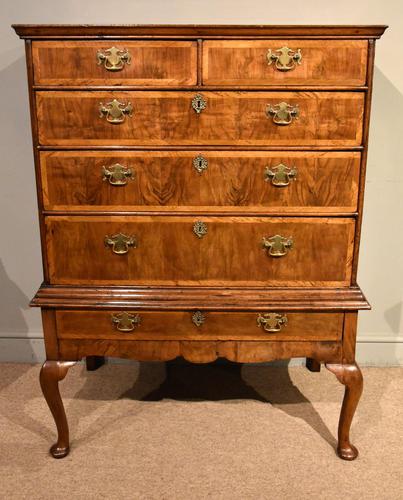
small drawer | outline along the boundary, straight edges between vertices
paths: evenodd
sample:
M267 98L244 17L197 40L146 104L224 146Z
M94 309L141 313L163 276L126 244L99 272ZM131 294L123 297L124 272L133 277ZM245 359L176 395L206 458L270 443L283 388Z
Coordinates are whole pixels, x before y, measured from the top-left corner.
M250 211L265 213L275 212L299 214L327 214L350 213L357 211L358 184L361 154L357 152L306 152L204 151L197 152L175 151L148 151L114 152L84 151L40 152L44 206L46 210L87 211L129 211L156 210L160 211L179 210L243 212Z
M87 146L191 145L274 146L338 146L345 147L361 145L362 139L364 104L365 92L283 92L271 91L243 92L227 91L223 92L151 91L38 91L37 96L39 141L41 145L68 146L80 145Z
M154 86L193 85L197 83L197 46L195 42L185 41L140 41L107 40L100 42L80 42L68 41L64 42L34 41L32 45L34 68L34 83L38 85L93 86L123 85Z
M59 310L56 314L57 334L60 339L150 340L245 340L300 341L335 341L341 339L344 313L315 313L295 312L291 313L274 311L258 312L162 311L137 311L133 310L117 311L81 311Z
M353 218L291 217L284 218L274 217L211 216L203 215L196 217L187 215L129 216L71 216L46 216L46 236L51 284L131 285L240 286L349 286L351 279L351 267L355 222Z
M203 46L203 84L208 85L290 85L313 86L360 86L366 83L366 65L368 46L367 41L359 40L281 40L252 41L246 40L204 41Z

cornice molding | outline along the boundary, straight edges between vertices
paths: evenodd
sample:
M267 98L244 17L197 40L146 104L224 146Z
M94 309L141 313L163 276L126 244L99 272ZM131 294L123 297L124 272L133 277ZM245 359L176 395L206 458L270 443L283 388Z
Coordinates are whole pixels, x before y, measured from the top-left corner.
M307 38L379 38L384 32L387 25L308 25L304 26L298 25L172 25L104 25L50 24L13 24L12 26L17 34L22 38L33 39L72 38L81 39L134 38L162 37L170 38L227 37L248 37L279 38L284 37Z

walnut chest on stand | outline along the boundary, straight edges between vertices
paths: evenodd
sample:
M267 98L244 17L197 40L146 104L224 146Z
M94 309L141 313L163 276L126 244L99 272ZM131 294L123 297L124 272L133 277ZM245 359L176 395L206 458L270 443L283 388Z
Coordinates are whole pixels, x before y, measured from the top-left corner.
M205 363L221 358L245 364L305 356L309 370L318 371L322 362L346 388L341 411L337 452L342 459L353 460L359 452L349 441L350 425L362 391L362 375L355 361L357 311L370 308L356 281L365 174L375 41L384 32L385 26L142 26L14 25L17 34L25 40L43 260L44 281L31 304L41 307L47 358L40 375L42 389L57 426L58 437L50 452L56 459L68 455L70 435L58 385L73 363L87 357L87 367L95 369L106 355L144 361L166 361L181 356L190 362Z

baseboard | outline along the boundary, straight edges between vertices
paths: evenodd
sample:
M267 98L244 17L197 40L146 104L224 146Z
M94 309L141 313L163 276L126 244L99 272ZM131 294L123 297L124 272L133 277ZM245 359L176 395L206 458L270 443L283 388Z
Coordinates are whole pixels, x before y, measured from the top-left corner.
M358 363L362 366L403 366L403 337L389 336L361 336L360 337L357 343L356 356Z
M2 337L0 340L0 362L33 363L40 363L44 361L45 357L45 351L43 338L10 338Z
M383 336L361 336L357 344L357 360L361 366L403 366L403 337ZM45 352L43 338L12 338L2 337L0 340L0 362L35 363L41 363L45 358ZM304 361L301 359L293 359L289 365L296 366L301 365Z

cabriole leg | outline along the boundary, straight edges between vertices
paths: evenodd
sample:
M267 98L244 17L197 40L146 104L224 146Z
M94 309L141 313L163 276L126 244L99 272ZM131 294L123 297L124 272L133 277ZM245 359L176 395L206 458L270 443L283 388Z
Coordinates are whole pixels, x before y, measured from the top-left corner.
M43 364L40 374L40 383L42 391L54 419L57 429L58 435L57 442L50 448L50 452L54 458L64 458L69 452L69 432L67 420L63 404L59 390L59 382L65 378L69 368L75 364L75 362L65 361L48 361Z
M337 379L345 386L345 392L340 415L338 431L338 443L337 452L340 458L347 460L354 460L358 455L358 450L350 442L350 436L349 438L351 424L363 389L363 379L361 371L357 364L326 364L327 369L336 375Z

